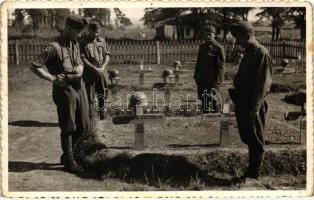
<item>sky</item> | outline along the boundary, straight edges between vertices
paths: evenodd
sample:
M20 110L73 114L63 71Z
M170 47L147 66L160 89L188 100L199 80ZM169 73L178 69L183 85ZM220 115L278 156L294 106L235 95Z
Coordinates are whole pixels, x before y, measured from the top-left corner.
M120 9L131 21L134 25L142 25L143 23L143 22L139 20L144 16L144 9L146 8L120 8ZM250 12L248 18L249 21L255 21L256 19L255 15L259 10L260 9L255 9L251 11ZM114 13L112 8L112 20L114 20ZM14 10L9 10L9 13L12 13L13 11ZM73 9L74 11L78 11L78 9ZM12 18L12 15L8 17L11 18Z
M144 16L144 8L120 8L121 11L130 19L133 24L141 24L143 23L139 20ZM251 11L250 10L248 17L248 21L256 21L256 19L257 19L255 15L259 12L259 9L255 9Z
M120 9L126 16L127 17L130 19L133 24L138 25L143 23L143 22L139 20L144 16L144 8L131 8L133 9L125 8L120 8Z

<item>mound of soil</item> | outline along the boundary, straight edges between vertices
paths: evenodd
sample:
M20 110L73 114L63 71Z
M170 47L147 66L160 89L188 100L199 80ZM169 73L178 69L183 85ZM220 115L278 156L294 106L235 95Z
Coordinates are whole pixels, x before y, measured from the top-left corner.
M282 100L290 104L301 106L303 106L306 102L306 93L304 92L298 92L290 95L286 95L284 99Z
M306 85L304 84L299 83L299 84L280 83L274 83L271 85L270 92L275 93L292 92L297 91L303 89L307 88L306 87Z
M230 183L228 177L238 176L245 172L248 163L247 152L243 149L239 148L235 149L228 149L216 148L209 151L201 152L183 152L174 151L156 152L138 152L130 150L126 151L108 148L91 137L83 139L77 144L75 152L75 158L80 165L83 166L86 172L82 175L86 178L92 178L107 177L121 179L128 182L141 182L151 185L155 185L161 182L166 182L173 187L186 186L194 179L198 180L209 186L214 185L226 186ZM306 152L304 148L297 147L288 149L273 148L267 149L262 171L262 176L272 176L285 174L290 175L305 175L306 171Z

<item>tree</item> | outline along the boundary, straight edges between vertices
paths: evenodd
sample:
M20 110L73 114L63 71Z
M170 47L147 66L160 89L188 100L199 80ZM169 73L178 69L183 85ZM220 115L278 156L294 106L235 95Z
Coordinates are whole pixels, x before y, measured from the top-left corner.
M305 41L306 35L306 11L305 7L291 7L293 8L289 8L288 18L293 20L296 27L300 29L300 35L301 41Z
M289 8L277 7L276 8L272 7L263 7L265 8L261 8L261 12L260 12L255 16L257 16L261 19L259 20L266 19L271 21L272 29L272 40L279 40L281 36L281 31L285 21L287 19L289 11Z
M133 24L132 23L130 19L126 17L122 17L120 21L121 24L125 26L129 26Z
M15 26L17 33L19 29L23 29L24 23L25 13L23 9L16 9L14 10L14 14L15 20L14 18L13 25Z
M84 13L84 16L87 17L91 18L97 21L99 21L102 26L106 26L106 27L110 25L110 21L111 13L110 9L106 8L86 8L84 9L80 9L79 12Z
M62 27L65 21L66 17L70 15L70 10L68 9L55 9L54 12L55 10L54 15L54 28L62 28L61 25Z
M192 27L196 26L200 23L198 17L196 20L195 12L199 11L196 9L192 11L191 8L148 8L143 11L145 12L144 17L140 20L144 21L144 25L153 28L157 28L163 25L174 25L176 26L178 38L179 40L183 38L183 35L182 30L184 25L188 25ZM191 15L194 14L194 17L188 17L186 16Z
M122 12L119 8L115 8L113 9L116 16L115 19L115 25L117 29L121 23L123 26L127 26L132 25L132 23L130 19L126 17L124 13L122 13Z
M199 39L203 38L203 28L206 24L210 24L217 27L224 29L224 39L226 36L228 31L226 26L224 24L230 23L237 19L247 20L248 13L252 8L215 8L197 7L192 8L148 8L144 10L145 13L143 18L140 20L144 21L144 25L154 28L158 27L162 25L171 24L177 26L178 36L179 40L183 38L182 31L181 31L184 26L188 26L194 29L194 39Z
M25 10L29 16L29 17L31 21L34 37L38 36L37 35L37 32L42 24L43 22L45 10L43 9L25 9Z

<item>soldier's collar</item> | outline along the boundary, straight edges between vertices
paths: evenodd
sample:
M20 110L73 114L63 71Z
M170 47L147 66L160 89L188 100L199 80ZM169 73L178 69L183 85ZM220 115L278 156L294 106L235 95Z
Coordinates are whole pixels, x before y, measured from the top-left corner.
M257 44L258 44L257 40L255 38L251 38L248 42L247 47L244 49L248 52L255 52L256 43Z
M58 37L56 38L58 39L56 39L60 45L65 46L69 46L72 41L74 44L78 41L77 40L68 38L69 37L65 37L61 35Z

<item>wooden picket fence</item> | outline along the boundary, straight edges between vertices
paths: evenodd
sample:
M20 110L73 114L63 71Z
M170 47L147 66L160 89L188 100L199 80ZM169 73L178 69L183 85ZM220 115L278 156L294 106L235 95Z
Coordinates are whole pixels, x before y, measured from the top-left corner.
M179 60L182 62L192 62L196 61L197 53L199 46L203 41L198 40L187 40L183 41L108 41L108 45L111 53L110 63L115 64L136 64L141 62L145 63L164 64L172 63L175 60ZM261 44L265 46L269 50L270 54L275 62L279 62L283 58L297 59L298 58L305 59L305 45L303 42L291 41L261 41ZM48 43L42 43L22 44L15 41L9 41L8 50L8 64L29 64L41 51ZM228 59L232 50L232 43L223 43L228 62Z

